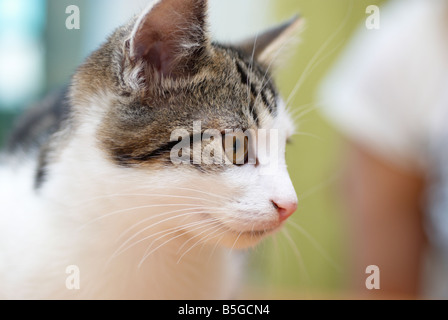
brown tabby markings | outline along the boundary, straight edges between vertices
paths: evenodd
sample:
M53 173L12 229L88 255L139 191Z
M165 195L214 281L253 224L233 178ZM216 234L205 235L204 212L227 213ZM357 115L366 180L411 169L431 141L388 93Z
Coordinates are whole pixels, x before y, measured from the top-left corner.
M124 43L129 36L130 26L119 29L112 37L110 41L98 51L81 67L75 80L79 84L93 84L88 87L78 87L73 96L76 101L88 96L102 95L94 89L105 85L112 94L113 106L106 112L98 134L98 139L113 161L122 166L144 166L157 164L169 165L169 151L176 144L170 141L171 131L182 128L192 132L193 121L202 121L202 130L211 129L223 130L228 129L240 129L244 130L262 128L266 117L274 117L276 110L276 92L269 73L264 67L252 60L251 53L246 53L234 47L211 43L207 45L207 57L202 60L196 73L183 78L148 79L144 90L132 91L122 80L122 70L128 48L119 44Z

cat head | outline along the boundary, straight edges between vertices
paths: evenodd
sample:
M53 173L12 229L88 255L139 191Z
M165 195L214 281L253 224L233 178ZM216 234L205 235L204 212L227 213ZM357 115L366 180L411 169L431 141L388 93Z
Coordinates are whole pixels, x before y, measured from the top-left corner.
M270 71L276 55L300 26L301 20L296 18L243 43L232 45L225 45L212 42L207 32L207 0L159 0L153 2L143 13L115 32L101 48L92 55L74 76L71 98L76 106L85 106L77 112L77 123L86 123L95 114L95 137L98 146L108 163L121 173L119 184L134 186L151 194L157 194L159 203L171 205L165 212L158 211L168 229L179 227L179 231L213 243L218 242L227 247L242 248L256 244L265 236L279 229L285 221L297 209L297 197L287 171L285 159L285 143L294 132L294 126L273 82ZM147 215L155 214L149 209Z

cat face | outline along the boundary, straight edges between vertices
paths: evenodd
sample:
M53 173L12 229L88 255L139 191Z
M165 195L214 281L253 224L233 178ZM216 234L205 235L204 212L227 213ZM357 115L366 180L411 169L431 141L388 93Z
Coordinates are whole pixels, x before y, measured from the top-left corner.
M83 114L94 112L100 114L96 135L99 147L109 163L126 174L120 176L151 194L158 193L160 203L170 203L170 210L158 214L166 229L190 235L204 242L218 243L233 248L241 248L254 245L267 235L279 229L284 222L297 208L297 198L286 168L285 157L285 144L295 129L269 73L273 56L283 44L285 38L296 29L300 21L295 19L243 44L227 46L210 42L206 30L206 0L160 0L154 2L137 18L115 32L105 45L91 56L75 75L71 97L79 105L94 105L92 97L102 97L102 108L80 112L78 121L83 121Z

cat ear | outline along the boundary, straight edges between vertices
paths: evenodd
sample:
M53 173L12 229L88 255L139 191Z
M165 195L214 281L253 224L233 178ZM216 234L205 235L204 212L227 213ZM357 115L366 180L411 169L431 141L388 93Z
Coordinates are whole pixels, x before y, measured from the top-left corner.
M286 48L298 40L297 36L299 35L303 25L303 19L297 15L288 21L278 26L274 27L255 37L240 43L238 46L242 51L249 55L262 64L266 65L270 65L281 52Z
M163 77L172 77L174 78L194 73L197 67L197 62L201 60L205 55L208 42L206 31L207 0L156 0L149 6L137 20L131 35L130 44L130 57L135 62L139 62L143 61L156 72Z

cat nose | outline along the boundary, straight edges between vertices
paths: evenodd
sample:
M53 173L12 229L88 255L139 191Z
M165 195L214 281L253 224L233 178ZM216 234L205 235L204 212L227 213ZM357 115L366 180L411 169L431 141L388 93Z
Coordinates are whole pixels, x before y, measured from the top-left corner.
M297 201L285 200L271 200L272 203L274 207L278 211L280 223L286 220L297 210L298 206L298 205Z

